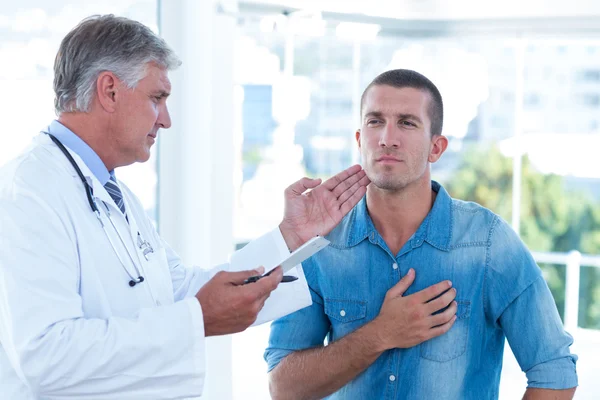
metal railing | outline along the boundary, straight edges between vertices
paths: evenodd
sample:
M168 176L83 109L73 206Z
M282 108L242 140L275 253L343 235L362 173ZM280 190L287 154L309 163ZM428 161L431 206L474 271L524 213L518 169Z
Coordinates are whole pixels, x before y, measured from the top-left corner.
M580 273L581 266L588 266L600 268L600 256L583 255L578 251L573 251L566 253L542 252L531 252L537 263L559 264L566 265L565 294L564 327L569 331L574 332L578 327L579 303Z

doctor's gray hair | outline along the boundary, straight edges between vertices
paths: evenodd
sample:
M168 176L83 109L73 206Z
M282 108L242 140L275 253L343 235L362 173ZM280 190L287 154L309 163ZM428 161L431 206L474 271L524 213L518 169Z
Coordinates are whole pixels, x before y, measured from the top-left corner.
M154 63L168 71L176 68L182 63L166 42L141 23L125 18L112 15L88 17L67 34L62 41L54 63L55 110L57 114L64 112L89 112L93 97L96 92L96 81L100 73L106 71L112 72L129 88L135 87L139 81L145 77L147 64Z

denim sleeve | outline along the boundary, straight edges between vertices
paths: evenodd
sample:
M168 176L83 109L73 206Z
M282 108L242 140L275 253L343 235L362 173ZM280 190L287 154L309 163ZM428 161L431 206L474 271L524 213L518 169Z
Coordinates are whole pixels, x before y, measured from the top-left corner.
M569 347L573 342L572 338L564 329L553 298L537 264L523 243L509 226L499 219L492 230L489 244L485 291L487 312L497 326L502 329L521 368L527 374L529 388L566 389L577 386L576 362L578 357L570 353Z
M330 329L330 323L324 311L322 298L311 288L310 290L313 302L311 306L302 309L296 312L274 321L271 325L270 330L269 344L264 354L264 358L268 365L268 373L278 365L280 361L292 352L302 350L313 347L323 346L325 337Z
M577 356L570 353L569 347L574 343L572 337L564 330L552 296L544 279L540 277L512 302L500 318L500 324L507 338L513 352L522 370L526 373L528 380L528 387L551 389L567 389L577 386L576 362Z

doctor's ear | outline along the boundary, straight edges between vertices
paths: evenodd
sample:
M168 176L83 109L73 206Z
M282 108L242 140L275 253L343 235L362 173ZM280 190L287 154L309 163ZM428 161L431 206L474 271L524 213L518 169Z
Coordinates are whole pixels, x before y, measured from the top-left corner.
M119 80L111 71L102 71L96 81L96 85L97 99L104 111L111 113L115 111L118 93Z
M357 130L355 133L355 139L357 143L359 150L361 147L360 139L361 135L361 131L362 130L358 129Z

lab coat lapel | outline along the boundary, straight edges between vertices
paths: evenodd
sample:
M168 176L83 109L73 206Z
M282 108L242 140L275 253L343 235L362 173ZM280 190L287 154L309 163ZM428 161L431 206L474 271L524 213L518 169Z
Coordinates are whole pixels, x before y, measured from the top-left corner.
M117 229L119 234L123 239L134 261L139 268L141 261L136 247L137 241L137 225L132 212L127 212L127 220L110 195L101 183L78 155L69 149L67 149L73 157L87 181L92 188L94 197L96 198L98 207L101 213L106 215L106 210L104 204L109 207L112 221ZM130 207L125 198L126 210ZM112 229L112 225L106 229ZM74 171L75 176L77 176L76 172Z

